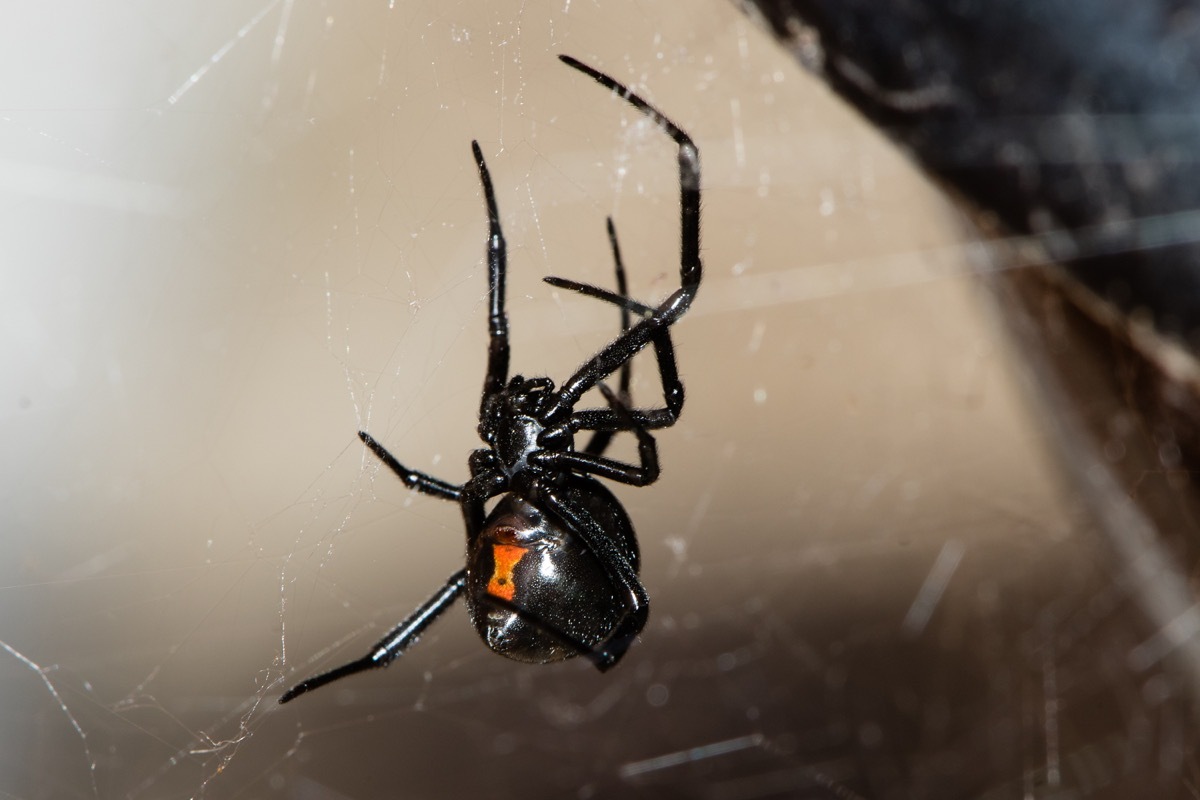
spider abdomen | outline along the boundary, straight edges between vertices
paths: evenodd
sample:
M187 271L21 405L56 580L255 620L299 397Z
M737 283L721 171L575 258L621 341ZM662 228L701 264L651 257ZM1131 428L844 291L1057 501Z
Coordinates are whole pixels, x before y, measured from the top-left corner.
M491 650L515 660L530 663L544 663L564 660L590 651L599 643L605 641L624 615L618 586L612 574L566 521L560 519L514 492L501 499L468 549L467 607L476 630ZM595 482L587 480L605 493L595 498L603 505L613 497ZM630 538L633 532L623 511L617 511Z

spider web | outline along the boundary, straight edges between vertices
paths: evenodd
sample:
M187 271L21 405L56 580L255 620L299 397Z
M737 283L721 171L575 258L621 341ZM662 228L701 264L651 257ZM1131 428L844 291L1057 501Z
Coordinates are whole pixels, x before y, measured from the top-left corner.
M711 4L701 19L672 17L668 4L581 4L496 10L478 3L301 4L280 1L32 10L6 34L7 74L40 77L0 86L4 267L7 557L0 568L0 795L15 797L501 796L928 797L1101 794L1132 780L1191 786L1193 721L1181 679L1156 656L1187 626L1149 628L1131 597L1131 585L1066 485L976 272L987 249L898 156L833 101L729 5ZM354 432L366 428L408 465L456 482L466 477L486 348L483 208L467 144L478 137L492 169L509 248L513 371L562 378L616 332L613 308L542 285L549 273L611 286L604 217L615 216L634 296L653 303L678 283L676 168L672 144L634 112L554 60L566 51L639 88L695 136L704 161L704 286L675 337L689 400L681 423L658 436L664 477L649 489L616 488L639 531L652 618L621 668L601 676L583 662L531 668L490 655L456 608L391 669L333 685L280 710L275 698L296 680L356 657L462 564L462 520L453 505L407 492L363 450ZM648 405L659 396L651 358L636 361L633 394ZM633 458L629 436L613 454Z

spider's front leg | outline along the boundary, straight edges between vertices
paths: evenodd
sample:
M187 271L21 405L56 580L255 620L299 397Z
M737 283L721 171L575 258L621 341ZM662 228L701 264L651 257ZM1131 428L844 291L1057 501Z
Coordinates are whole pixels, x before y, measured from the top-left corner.
M558 423L565 419L583 394L621 366L682 316L690 306L698 290L702 275L702 264L700 256L700 216L701 208L699 151L688 134L656 108L620 82L566 55L561 55L560 60L583 73L616 94L652 121L677 144L680 185L680 287L654 309L653 315L642 320L596 354L564 382L544 415L548 423Z
M485 376L480 409L481 418L489 398L501 390L507 380L510 353L508 321L505 309L506 245L500 222L492 181L478 142L473 140L471 145L483 192L489 221L489 231L486 249L489 287L489 346L487 372Z

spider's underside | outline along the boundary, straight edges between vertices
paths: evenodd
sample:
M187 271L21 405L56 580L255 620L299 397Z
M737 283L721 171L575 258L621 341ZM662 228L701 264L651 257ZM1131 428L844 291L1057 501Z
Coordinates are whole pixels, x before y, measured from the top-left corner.
M649 431L673 426L681 411L685 393L677 372L670 328L689 308L701 281L699 152L688 135L649 103L612 78L564 54L560 59L614 92L662 129L678 146L681 222L680 287L655 307L627 298L624 271L612 219L607 222L617 275L617 292L560 278L545 278L548 283L614 304L621 309L621 332L558 387L548 378L509 377L508 319L505 310L506 250L490 175L477 142L471 142L488 214L489 350L480 408L479 435L487 447L473 451L468 460L471 479L459 486L405 467L368 433L360 432L360 439L410 488L460 504L467 535L467 563L413 613L359 659L296 684L280 698L280 703L351 674L388 665L402 654L433 621L464 593L473 624L491 650L520 661L542 663L585 655L602 671L616 665L645 625L649 601L638 577L639 553L633 526L619 502L596 478L637 486L652 484L660 475L656 447ZM663 388L664 406L645 409L629 407L629 361L647 345L653 345ZM603 455L615 432L631 431L638 440L638 464L623 463ZM598 386L609 407L575 410L582 396ZM573 436L580 431L592 432L587 444L577 451ZM615 394L601 381L619 370L619 384ZM489 514L484 505L498 495L500 499Z

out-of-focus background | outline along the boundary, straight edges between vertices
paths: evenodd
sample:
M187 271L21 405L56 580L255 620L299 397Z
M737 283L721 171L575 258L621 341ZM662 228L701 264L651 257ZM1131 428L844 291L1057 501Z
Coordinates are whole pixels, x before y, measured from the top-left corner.
M715 2L683 17L668 3L564 3L551 10L472 3L273 3L31 6L0 32L0 494L0 795L23 798L576 796L831 797L1083 797L1173 796L1196 784L1187 675L1164 660L1174 636L1135 602L1126 570L1063 471L1062 439L981 273L1007 269L962 217L910 164L731 5ZM702 151L705 282L674 336L689 399L681 422L658 437L664 477L649 489L616 488L639 530L651 622L619 668L603 676L581 661L535 668L488 653L457 608L389 670L345 680L279 709L276 697L296 680L356 657L463 563L462 519L454 506L408 492L364 451L354 432L367 429L409 465L455 482L465 478L486 351L483 205L468 142L478 138L492 171L508 245L514 371L561 378L615 333L613 308L542 284L549 273L608 286L612 279L603 219L615 217L634 296L652 303L678 284L678 188L672 144L618 99L555 60L566 52L635 87L691 133ZM659 395L651 357L635 367L634 399L650 405Z

